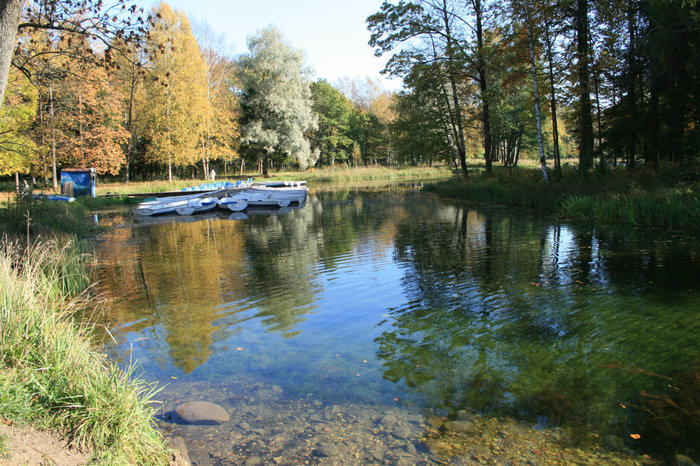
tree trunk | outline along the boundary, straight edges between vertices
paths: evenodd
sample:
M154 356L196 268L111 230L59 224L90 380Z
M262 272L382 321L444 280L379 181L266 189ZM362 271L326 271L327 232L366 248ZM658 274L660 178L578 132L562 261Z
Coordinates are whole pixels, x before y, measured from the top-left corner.
M599 72L596 66L594 74L595 95L596 105L597 129L598 141L598 145L597 149L599 153L599 161L601 173L605 168L605 159L602 146L602 134L601 111L600 105L599 82Z
M56 142L55 121L54 104L53 91L53 87L51 83L49 85L50 113L51 119L52 150L52 186L55 191L58 187L57 177L56 154Z
M532 32L532 21L529 4L527 4L528 38L528 42L531 65L531 71L533 79L533 87L535 106L535 111L538 147L541 169L545 183L549 183L546 167L546 161L544 153L542 138L540 109L539 100L538 84L535 55Z
M137 81L138 83L138 76L136 70L136 65L132 63L129 101L128 105L127 124L127 130L130 132L126 156L125 178L125 182L129 184L130 178L130 166L133 156L134 137L133 130L133 117L134 97Z
M44 149L46 141L45 131L46 125L46 121L44 113L44 104L43 97L40 96L39 103L39 110L40 126L41 130L40 135L40 145L42 148L41 154L42 166L42 173L44 180L44 188L48 187L48 170L46 158L46 153Z
M202 163L204 175L204 179L206 180L210 178L209 176L209 172L207 160L206 155L206 143L204 137L202 140Z
M656 168L658 168L659 162L659 91L654 70L651 75L649 106L648 128L646 132L648 136L649 141L646 159L646 163L650 163Z
M482 116L484 139L484 155L487 173L492 173L492 144L490 120L490 114L488 102L488 91L484 58L481 0L475 0L474 5L476 17L477 49L477 57L480 91L482 103Z
M457 90L456 83L454 79L450 76L450 84L451 84L453 100L455 105L455 115L457 127L457 139L456 144L458 152L458 155L462 172L465 179L469 177L466 161L466 150L464 142L464 136L461 112Z
M2 108L4 100L4 92L7 85L10 66L16 44L17 27L21 17L21 10L25 0L0 0L0 108Z
M627 21L629 40L628 65L629 65L628 76L627 114L630 124L626 132L626 148L628 159L628 168L634 168L635 164L637 141L637 122L639 118L637 114L637 88L636 83L637 79L636 50L636 34L635 19L633 7L633 1L628 1L627 16Z
M452 100L454 108L454 129L456 129L455 139L455 143L462 173L465 179L469 176L466 160L466 150L464 138L463 120L462 115L460 101L455 77L451 69L452 64L448 62L448 79L450 83ZM453 38L451 34L450 18L448 14L447 0L442 0L442 6L443 24L445 28L445 34L447 42L447 49L448 59L451 60L454 52L453 42Z
M555 82L553 66L553 59L551 38L549 34L549 27L548 23L545 23L545 39L547 52L550 87L550 101L552 125L553 147L553 154L555 173L561 173L561 163L558 128L556 99Z
M576 20L578 72L579 90L579 130L580 134L579 147L579 171L584 172L590 170L593 166L593 142L592 119L591 101L590 97L591 91L589 65L589 32L588 9L588 0L577 0Z

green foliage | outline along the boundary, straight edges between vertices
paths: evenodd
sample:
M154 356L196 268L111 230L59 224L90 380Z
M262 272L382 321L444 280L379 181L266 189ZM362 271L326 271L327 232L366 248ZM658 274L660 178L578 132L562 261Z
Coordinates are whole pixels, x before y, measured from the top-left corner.
M350 138L350 124L353 112L352 104L341 92L324 80L311 84L311 89L313 101L313 109L318 119L318 128L314 133L314 146L320 150L320 156L319 163L325 165L332 165L336 163L346 163L351 162L352 150L354 141Z
M398 160L407 163L431 163L435 161L450 161L454 158L455 150L453 146L454 136L448 120L448 115L445 79L441 67L436 64L428 66L414 66L404 82L410 88L398 94L394 108L397 114L395 121L391 124L390 128Z
M168 456L162 438L152 424L153 408L147 404L155 392L152 387L133 377L133 368L123 372L103 354L90 346L91 326L75 323L71 314L79 308L79 301L69 299L83 290L89 282L89 270L79 266L83 253L70 242L61 248L56 242L40 243L21 252L17 245L5 243L0 248L0 364L0 411L8 418L30 422L61 431L75 444L91 450L98 461L107 464L166 464ZM84 279L69 278L73 274L82 274Z
M388 153L388 149L384 135L385 127L376 114L360 109L356 109L350 120L350 133L353 140L357 142L360 149L362 160L364 164L374 163L375 164L380 160L387 162Z

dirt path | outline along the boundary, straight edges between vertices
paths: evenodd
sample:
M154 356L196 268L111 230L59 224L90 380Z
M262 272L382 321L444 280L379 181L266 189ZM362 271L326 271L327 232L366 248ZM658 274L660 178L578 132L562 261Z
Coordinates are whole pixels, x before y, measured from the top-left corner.
M55 433L22 426L5 424L4 421L0 421L0 466L21 465L41 465L48 464L60 466L77 466L87 464L90 456L71 447Z

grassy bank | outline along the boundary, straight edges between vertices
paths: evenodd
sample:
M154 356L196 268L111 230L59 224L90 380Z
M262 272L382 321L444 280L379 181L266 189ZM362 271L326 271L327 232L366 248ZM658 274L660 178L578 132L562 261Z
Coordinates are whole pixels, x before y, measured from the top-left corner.
M657 172L646 170L631 172L623 169L581 176L573 170L565 172L561 177L552 179L548 185L544 183L538 169L518 169L511 172L504 169L497 169L492 176L473 176L466 181L455 178L426 186L425 190L443 197L478 202L510 205L554 212L563 219L581 219L638 226L667 228L691 231L697 231L700 227L700 183L697 172L690 170L681 173L669 169Z
M310 183L341 183L361 181L373 181L378 180L397 181L417 179L442 178L452 176L452 167L442 165L433 167L423 166L389 167L373 166L349 167L345 166L329 167L318 169L312 169L305 172L282 172L272 174L271 179L288 180L303 179Z
M24 232L28 222L31 234L41 233L54 238L28 244L26 239L11 241L6 238L0 244L0 403L0 417L58 431L75 444L90 450L97 462L104 464L168 464L169 456L162 437L153 424L154 406L148 403L154 391L152 386L134 377L131 370L123 371L91 344L92 326L74 321L74 313L87 303L78 298L91 283L90 262L94 259L74 237L59 236L57 229L85 234L83 207L59 203L30 205L21 203L0 209L0 221L5 232L15 235ZM6 223L14 219L19 225ZM26 223L23 213L29 212Z
M342 166L317 169L312 169L302 172L271 172L268 177L264 179L259 173L245 173L242 178L252 178L257 181L306 180L309 184L332 183L339 184L382 180L391 182L414 179L444 178L452 175L452 170L449 166L424 167L358 167L354 168ZM115 194L121 196L134 193L177 191L183 188L199 185L203 180L183 179L184 180L133 182L128 183L114 182L98 182L97 189L97 195ZM218 176L216 180L227 180L234 181L239 178L238 173L230 176Z

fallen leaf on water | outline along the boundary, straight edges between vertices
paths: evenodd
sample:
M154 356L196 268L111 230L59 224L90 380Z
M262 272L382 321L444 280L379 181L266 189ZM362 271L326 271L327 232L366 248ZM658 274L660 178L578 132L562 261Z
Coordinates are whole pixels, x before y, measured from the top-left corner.
M630 434L630 436L631 438L637 440L635 439L640 439L641 437L641 435L639 434Z
M237 347L236 349L237 351L241 351L244 349L241 347Z
M175 376L171 376L171 379L175 380L178 378Z

